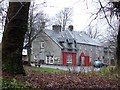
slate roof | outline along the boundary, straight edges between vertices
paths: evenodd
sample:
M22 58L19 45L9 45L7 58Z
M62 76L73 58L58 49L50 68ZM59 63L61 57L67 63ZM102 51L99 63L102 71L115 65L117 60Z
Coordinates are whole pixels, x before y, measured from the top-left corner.
M66 31L57 32L53 30L45 29L44 32L55 42L61 47L61 44L60 46L59 41L66 41L67 39L71 40L75 40L77 42L75 43L84 44L92 45L99 46L103 46L101 44L88 36L83 32L76 31L64 30Z

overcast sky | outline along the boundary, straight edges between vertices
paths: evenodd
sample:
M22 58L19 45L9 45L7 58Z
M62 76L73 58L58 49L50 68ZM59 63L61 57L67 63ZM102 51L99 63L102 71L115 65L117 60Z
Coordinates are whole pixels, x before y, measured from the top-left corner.
M59 12L61 10L66 7L73 8L73 11L72 22L73 20L72 24L74 25L74 29L78 31L81 30L79 31L83 30L89 23L87 22L90 21L90 14L91 16L90 11L91 13L94 7L90 6L94 4L91 2L90 1L92 0L89 0L89 2L87 1L86 3L86 0L40 0L42 1L38 0L34 0L38 3L46 2L44 5L44 11L51 17L55 16L55 14Z
M39 6L43 6L38 8L43 8L44 12L48 14L50 17L54 17L57 12L58 14L58 12L66 7L73 8L73 10L72 23L71 23L74 27L75 32L76 31L80 31L85 30L89 23L90 23L91 19L90 20L91 13L95 13L96 12L96 8L99 7L97 3L96 5L96 2L93 2L97 0L95 0L33 0L37 3L42 5ZM42 3L45 2L47 3ZM101 25L103 24L99 24ZM100 26L102 27L104 26Z
M57 13L61 10L62 10L66 7L73 8L73 10L72 23L70 23L74 26L74 30L77 31L81 31L86 30L86 29L93 18L90 18L92 14L90 13L95 13L97 12L99 7L100 7L98 2L97 4L97 1L99 0L35 0L36 2L40 4L42 3L43 7L43 9L45 12L46 13L51 17L54 17L56 13ZM98 27L98 31L100 31L100 32L105 34L106 32L106 21L104 20L96 20L93 22L93 26L95 26L96 23L98 24L96 26L100 26ZM43 5L43 2L47 2L45 3ZM104 2L106 1L102 0L100 1L104 1Z

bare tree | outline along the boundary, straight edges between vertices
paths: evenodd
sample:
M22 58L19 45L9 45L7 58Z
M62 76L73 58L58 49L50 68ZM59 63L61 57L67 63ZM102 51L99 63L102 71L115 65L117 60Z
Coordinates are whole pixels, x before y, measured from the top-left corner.
M5 0L0 0L0 4L1 3Z
M62 31L64 31L66 27L69 23L71 23L72 12L72 8L64 8L64 10L62 10L57 14L56 15L56 19L55 17L56 22L55 23L59 25L61 25L62 29Z
M115 1L117 2L112 2L113 4L113 6L115 14L118 18L119 22L118 29L117 42L116 54L117 58L117 64L118 74L120 74L120 1Z
M112 26L114 26L114 29L110 28L108 28L108 34L106 38L109 43L109 46L115 48L116 50L117 42L118 28L118 22L115 22L115 24L114 22Z
M115 38L116 37L117 38L116 42L117 41L116 56L117 60L117 66L118 74L120 74L120 1L118 0L119 1L110 0L109 5L109 7L105 6L103 6L101 0L98 0L103 12L108 24L109 24L110 27L114 30L116 30L117 33L117 34L118 35L113 37ZM116 16L118 21L118 25L117 29L114 28L110 23L106 14L107 11L110 11L111 15L110 13L110 18L113 18L111 17ZM111 1L112 1L112 2L111 3ZM115 19L114 18L114 20L115 20ZM116 32L114 32L114 33L115 33ZM114 40L115 40L116 39L114 39Z
M116 22L110 25L114 26L114 29L109 27L107 29L107 35L106 36L102 38L101 43L103 43L104 47L109 51L107 52L111 52L113 56L111 59L111 64L117 66L116 59L116 54L117 42L118 28L118 22Z
M1 37L3 34L4 28L6 16L7 16L8 5L9 3L3 0L1 0L0 3L0 28L1 32L0 30Z
M0 3L0 26L2 22L2 3Z
M95 39L101 39L99 38L103 36L102 35L99 31L97 26L96 25L94 26L89 25L87 28L86 33L90 38Z
M2 4L0 2L0 17L2 13Z
M34 2L33 2L30 7L29 20L29 24L28 31L26 33L25 42L26 42L28 43L24 46L27 47L28 55L28 65L30 65L31 57L31 46L32 42L39 34L45 27L45 23L49 22L48 16L42 11L42 10L37 13L35 13L35 12L38 7L37 8Z
M117 46L116 51L117 65L118 72L120 75L120 1L118 0L110 0L105 3L107 4L103 4L103 1L102 0L98 0L98 2L100 6L100 7L97 13L96 14L95 19L94 17L94 21L99 15L100 14L102 14L103 17L101 18L105 18L107 22L107 23L110 27L110 29L111 27L114 31L115 29L118 34L117 35ZM112 22L117 19L112 20L113 17L117 17L118 22L118 26L116 30L113 25L111 25L111 21Z

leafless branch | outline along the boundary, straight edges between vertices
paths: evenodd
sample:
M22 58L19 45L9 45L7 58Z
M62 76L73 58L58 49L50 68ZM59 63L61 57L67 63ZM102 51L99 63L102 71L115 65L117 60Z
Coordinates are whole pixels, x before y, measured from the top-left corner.
M66 25L71 21L72 12L72 8L64 8L64 10L62 10L57 14L56 15L56 19L55 17L56 24L62 25L61 26L63 31L64 30L65 30Z
M109 26L114 30L113 26L111 25L107 17L106 13L102 4L100 0L99 1L99 3L104 14L106 20Z
M5 0L0 0L0 4L1 3Z
M91 19L94 15L95 16L91 21L89 24L90 26L91 24L94 20L96 20L99 15L100 11L101 13L101 8L100 8L97 13L92 14L91 12L92 15L90 17Z

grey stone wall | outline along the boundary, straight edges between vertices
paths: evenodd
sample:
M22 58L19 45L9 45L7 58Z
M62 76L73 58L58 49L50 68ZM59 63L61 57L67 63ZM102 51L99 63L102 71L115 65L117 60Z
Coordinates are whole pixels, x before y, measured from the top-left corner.
M77 44L78 51L76 52L78 52L77 55L77 62L78 64L80 59L80 55L83 51L85 55L86 56L90 56L91 63L95 62L93 61L97 59L98 59L99 56L102 61L104 54L104 49L103 51L104 48L103 47L90 45L84 44Z
M41 32L39 36L37 36L39 37L35 39L32 45L32 53L31 57L33 62L36 60L36 61L43 60L44 60L45 63L46 61L46 56L51 56L49 55L53 56L53 57L55 60L54 64L56 64L60 63L61 65L62 61L61 62L62 59L61 48L49 37L43 32ZM44 48L41 48L41 42L44 42ZM36 58L35 57L36 55Z

